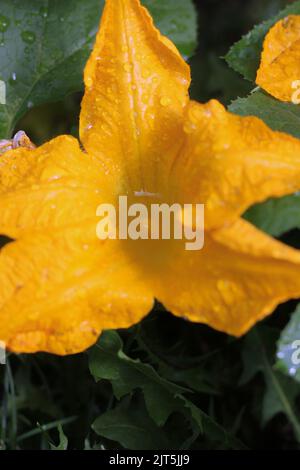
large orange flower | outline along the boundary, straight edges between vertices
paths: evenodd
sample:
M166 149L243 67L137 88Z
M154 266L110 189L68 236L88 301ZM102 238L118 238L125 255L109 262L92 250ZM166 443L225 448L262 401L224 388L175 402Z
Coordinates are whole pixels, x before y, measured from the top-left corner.
M257 73L256 83L270 94L282 101L293 102L299 103L300 73L300 15L289 15L279 21L270 29L265 38L261 57L261 61L259 69Z
M300 142L290 136L271 131L263 122L254 117L242 118L229 113L216 100L204 105L189 101L190 71L173 44L155 29L150 16L137 0L107 0L96 44L85 70L85 92L80 119L80 137L83 148L71 136L61 136L36 149L20 148L8 151L0 158L0 233L15 239L2 249L0 259L0 337L12 351L34 352L40 350L61 354L76 353L93 344L103 329L125 327L134 324L150 311L156 297L176 315L206 323L219 330L240 336L257 321L270 313L279 302L300 295L300 253L273 240L240 218L247 207L266 198L291 193L300 188ZM125 193L133 201L141 199L148 204L153 193L161 202L202 203L206 204L206 236L204 250L197 252L186 251L180 241L100 241L96 236L96 209L101 202L114 202Z

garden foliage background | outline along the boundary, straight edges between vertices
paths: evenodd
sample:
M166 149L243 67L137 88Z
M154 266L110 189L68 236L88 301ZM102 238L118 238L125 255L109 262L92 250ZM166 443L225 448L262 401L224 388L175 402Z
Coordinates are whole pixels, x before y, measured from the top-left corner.
M279 307L273 315L241 339L231 338L202 325L192 324L174 317L159 305L139 324L127 330L105 332L91 350L75 356L61 357L46 354L26 355L8 355L6 366L0 366L0 449L99 449L103 448L156 449L300 448L300 368L291 364L290 342L300 338L300 310L295 300ZM82 94L82 71L92 45L97 28L102 0L40 0L0 0L0 79L7 83L7 107L0 106L0 138L9 138L15 130L23 129L37 145L59 134L70 133L77 136L79 111ZM257 115L273 128L287 132L300 138L300 110L295 105L282 103L259 91L252 93L263 37L282 8L289 7L288 12L300 13L300 4L280 0L144 0L160 29L172 38L191 65L193 78L192 97L200 101L217 98L237 113ZM276 200L272 200L251 209L244 216L267 232L293 246L300 248L300 195L296 195ZM256 29L229 51L232 45L256 25L265 20L269 21ZM62 38L70 44L70 50L62 52L60 45ZM8 241L1 236L2 246Z

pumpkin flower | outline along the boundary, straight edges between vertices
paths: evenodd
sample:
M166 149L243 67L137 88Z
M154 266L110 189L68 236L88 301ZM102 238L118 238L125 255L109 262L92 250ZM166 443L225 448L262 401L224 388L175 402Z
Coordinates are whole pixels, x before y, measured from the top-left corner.
M62 355L80 352L94 343L102 330L128 327L140 321L151 309L156 298L176 316L207 324L218 330L240 336L259 320L270 314L278 303L300 296L300 252L275 241L241 218L245 210L254 203L294 192L300 188L300 141L287 135L270 130L262 121L254 117L239 117L229 113L217 101L201 104L189 100L190 70L173 44L156 29L150 16L139 0L107 0L93 51L84 72L85 91L80 116L80 143L72 136L61 136L35 149L28 146L9 149L0 158L0 233L12 239L0 252L0 338L10 350L17 352L46 351ZM117 204L120 195L127 195L131 203L205 203L205 245L201 251L186 251L181 240L99 240L96 235L97 207L103 203Z
M265 38L261 57L261 61L259 69L257 73L256 83L270 94L280 100L300 104L300 16L296 15L290 15L279 21L270 29Z

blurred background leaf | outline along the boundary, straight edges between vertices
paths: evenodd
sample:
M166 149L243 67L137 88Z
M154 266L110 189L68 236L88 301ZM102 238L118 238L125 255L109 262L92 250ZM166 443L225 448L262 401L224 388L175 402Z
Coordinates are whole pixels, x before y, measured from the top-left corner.
M298 306L294 313L293 313L289 322L284 329L283 329L277 342L277 358L276 369L282 371L287 375L294 378L298 382L300 382L300 304Z
M276 331L268 328L264 328L257 326L247 336L244 341L243 355L244 371L239 384L244 384L250 381L259 371L263 374L265 385L265 391L262 403L261 417L263 426L274 417L277 413L283 413L287 415L293 426L297 441L300 442L300 422L298 414L296 410L295 401L300 392L300 388L290 379L279 373L273 368L275 360L274 350L275 346L275 342L278 335Z
M181 0L143 0L143 5L149 9L156 25L162 33L169 37L176 45L181 53L186 59L194 53L197 45L197 20L196 9L192 0L185 0L184 2Z

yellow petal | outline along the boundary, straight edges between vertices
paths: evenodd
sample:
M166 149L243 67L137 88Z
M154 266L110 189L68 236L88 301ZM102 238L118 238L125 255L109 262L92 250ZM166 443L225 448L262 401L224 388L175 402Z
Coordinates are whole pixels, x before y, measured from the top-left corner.
M258 321L271 313L278 304L292 298L298 298L300 294L300 253L272 239L241 219L229 227L220 229L207 234L204 250L197 252L180 251L169 269L161 273L156 295L171 312L195 322L203 322L218 330L234 335L239 336L243 334Z
M95 46L85 70L85 84L86 88L80 119L80 131L81 139L87 152L98 157L106 166L107 174L116 174L118 190L121 194L124 190L156 192L165 187L170 167L182 144L183 136L182 127L183 111L188 99L188 89L190 81L189 67L180 56L174 45L159 33L146 9L142 7L139 0L107 0Z
M78 225L89 219L94 219L96 225L96 209L101 199L105 199L104 193L103 170L100 164L82 152L75 138L67 136L61 136L34 150L22 148L7 152L0 157L0 233L14 238L34 230L53 230L61 226Z
M45 351L62 355L80 352L94 343L103 329L127 327L137 322L152 308L153 297L145 285L134 265L130 263L120 248L117 241L101 242L96 237L94 224L89 224L83 229L69 229L54 235L37 235L33 238L27 238L6 245L0 252L0 340L4 341L8 349L17 352L28 352Z
M266 36L264 43L260 67L257 73L256 83L273 96L280 100L290 102L293 96L297 99L300 82L296 82L300 80L300 16L292 15L277 22L270 30Z
M240 117L227 112L221 104L214 100L204 105L191 102L185 126L187 137L186 144L174 167L172 178L178 182L178 194L177 199L181 197L188 203L196 202L205 204L205 228L219 227L230 220L234 219L254 203L262 201L270 197L277 197L297 191L300 187L300 141L286 134L273 131L269 128L259 119L255 117Z

